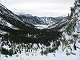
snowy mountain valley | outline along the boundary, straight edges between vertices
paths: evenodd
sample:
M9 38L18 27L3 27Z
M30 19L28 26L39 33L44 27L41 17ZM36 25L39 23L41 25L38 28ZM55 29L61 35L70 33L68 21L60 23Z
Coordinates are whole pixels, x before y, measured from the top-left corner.
M67 58L73 57L70 59L77 60L75 59L79 60L80 54L80 0L75 0L74 6L72 7L71 8L71 13L64 17L63 16L57 17L43 17L33 16L29 14L15 14L0 3L0 60L14 60L12 59L21 60L25 60L29 58L29 60L34 60L33 58L35 58L37 56L36 60L40 60L37 58L45 59L44 57L46 57L46 56L50 58L50 60L55 60L59 60L60 56L64 57L66 58L60 58L63 60L71 60ZM47 59L45 60L49 60L49 59L45 58ZM32 58L30 58L31 56ZM52 58L53 57L55 58Z

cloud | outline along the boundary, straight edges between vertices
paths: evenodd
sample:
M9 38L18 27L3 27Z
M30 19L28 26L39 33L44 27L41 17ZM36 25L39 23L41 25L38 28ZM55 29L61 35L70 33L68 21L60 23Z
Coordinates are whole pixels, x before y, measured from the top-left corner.
M43 16L61 16L59 15L63 16L61 15L66 15L71 11L69 10L73 3L73 0L5 0L3 3L3 0L0 0L0 2L6 6L6 7L14 12L21 12L30 13L34 15Z

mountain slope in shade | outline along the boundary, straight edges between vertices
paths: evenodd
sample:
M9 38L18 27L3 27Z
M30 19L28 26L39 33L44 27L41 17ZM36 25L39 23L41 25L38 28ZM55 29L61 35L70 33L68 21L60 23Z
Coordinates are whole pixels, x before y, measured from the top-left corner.
M65 18L67 17L43 17L33 16L29 14L21 14L17 16L21 17L19 18L21 19L25 22L26 22L30 23L34 25L38 24L47 25L51 25L51 24L59 22Z
M65 25L64 21L65 23L67 19L67 17L43 17L33 16L29 14L20 14L18 15L20 19L26 23L29 23L33 25L39 29L45 29L43 28L50 29L55 27L53 26L58 27L55 25L62 24L63 26L63 22Z
M15 26L16 27L23 29L27 29L27 27L35 27L31 24L27 23L25 25L25 22L21 20L18 16L11 11L9 10L4 6L0 3L0 15L1 19L2 19Z
M29 23L33 25L38 24L43 24L43 21L39 21L41 20L36 16L29 16L29 14L24 14L26 15L22 14L24 15L18 15L20 19L26 23Z

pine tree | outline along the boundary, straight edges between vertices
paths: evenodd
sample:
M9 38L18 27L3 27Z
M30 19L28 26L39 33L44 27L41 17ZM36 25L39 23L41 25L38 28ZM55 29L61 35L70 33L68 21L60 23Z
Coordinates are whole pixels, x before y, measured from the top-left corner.
M67 48L71 50L72 52L72 49L76 50L77 50L76 43L78 39L80 31L79 25L80 25L79 21L80 23L80 0L75 0L74 6L72 7L71 8L71 12L69 16L68 14L68 23L65 27L65 29L63 33L63 37L64 39L62 41L63 45L63 49L66 49ZM71 46L71 44L73 44L73 49Z

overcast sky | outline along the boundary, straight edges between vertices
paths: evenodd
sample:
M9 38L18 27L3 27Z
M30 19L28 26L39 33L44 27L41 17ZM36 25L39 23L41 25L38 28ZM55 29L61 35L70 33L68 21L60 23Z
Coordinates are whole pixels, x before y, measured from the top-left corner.
M30 14L40 16L66 16L69 12L70 14L70 7L73 6L74 0L0 0L1 3L6 6L6 7L14 12L21 13Z

